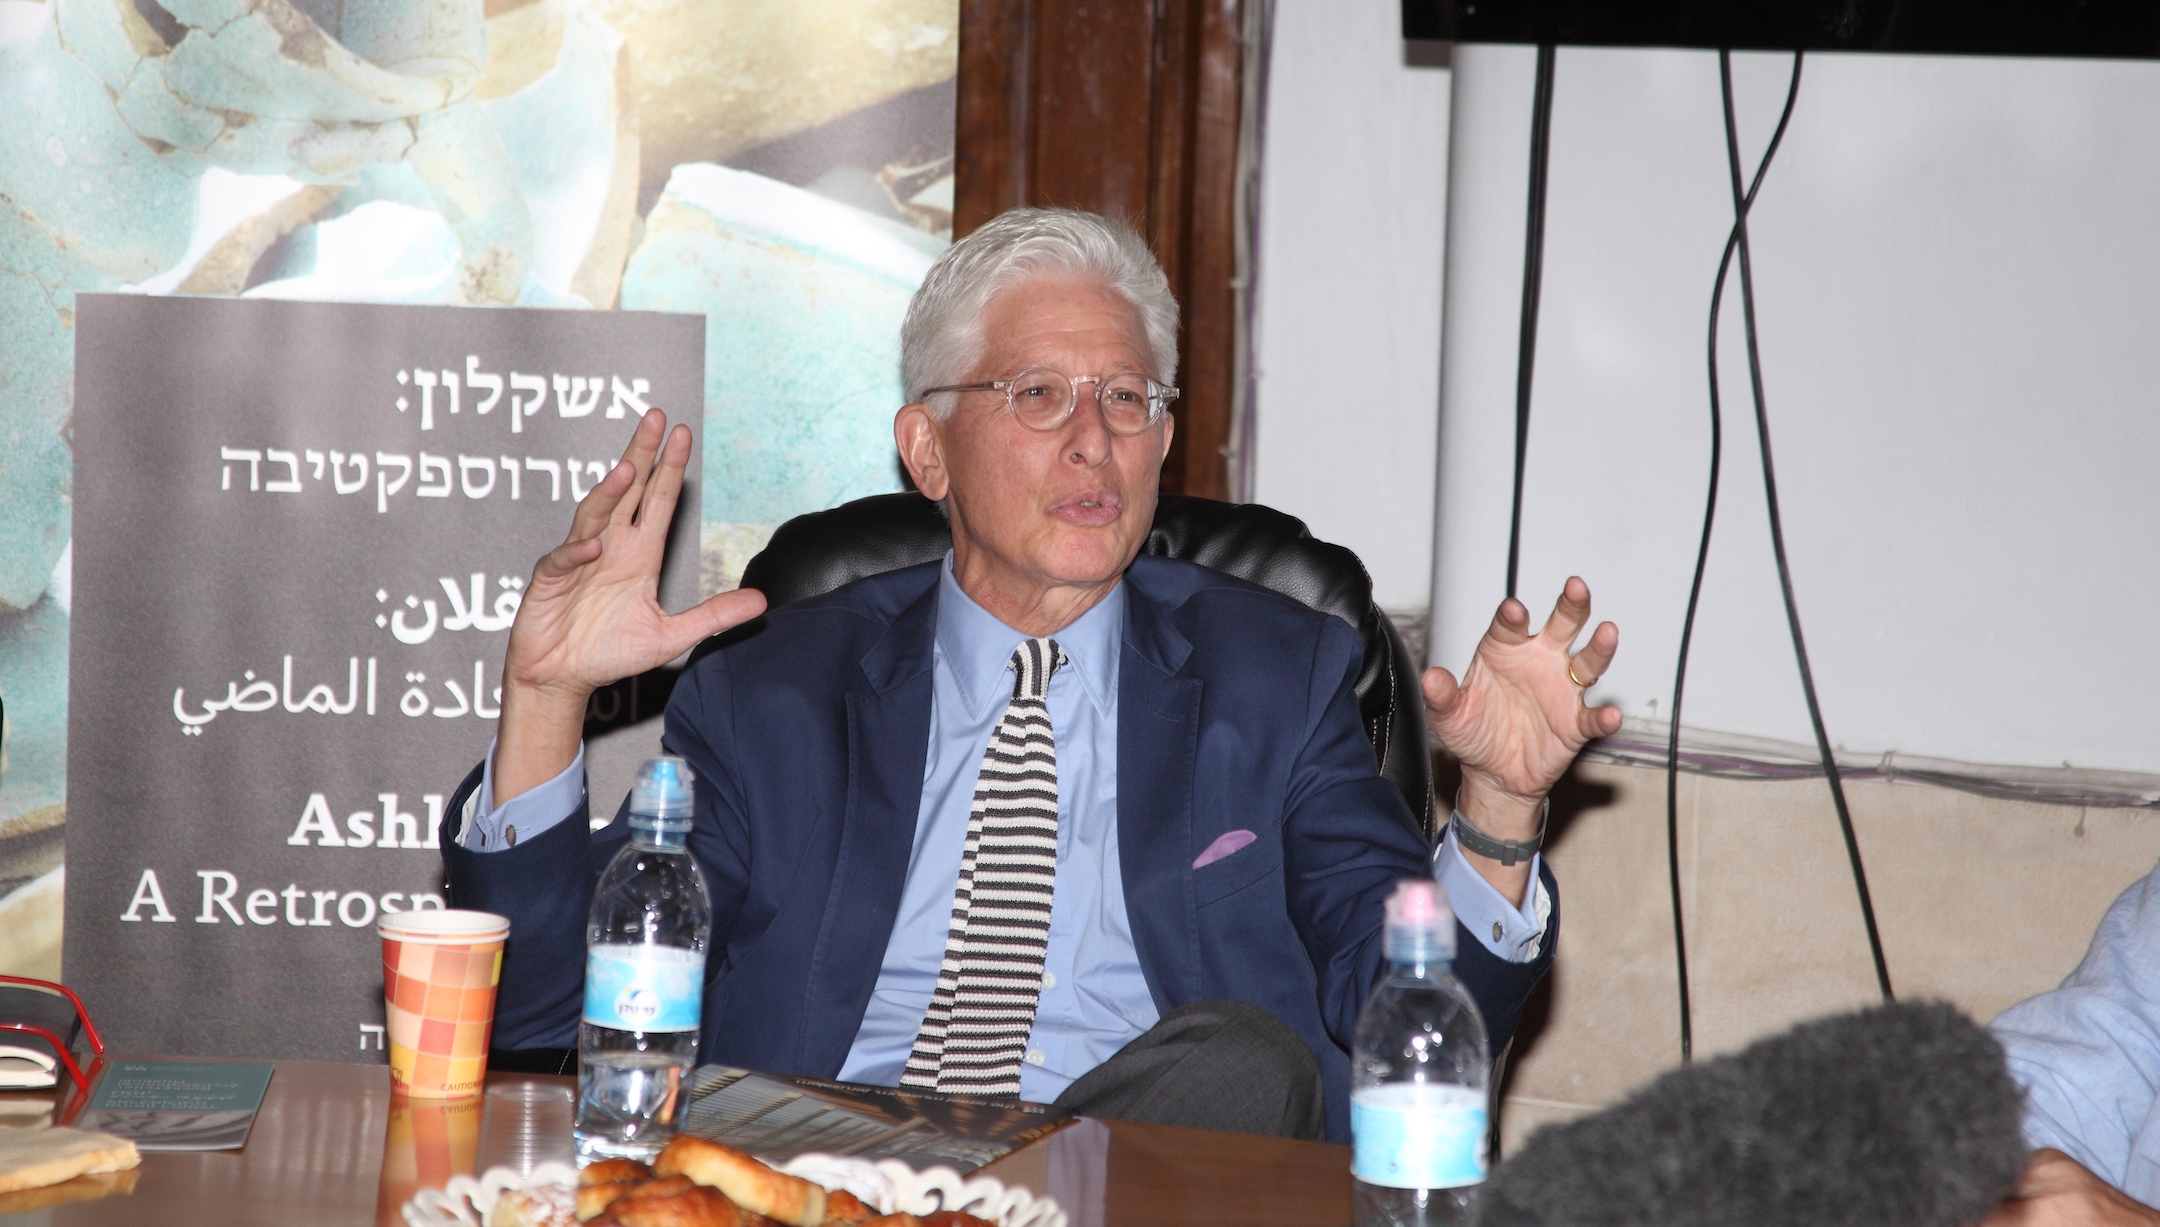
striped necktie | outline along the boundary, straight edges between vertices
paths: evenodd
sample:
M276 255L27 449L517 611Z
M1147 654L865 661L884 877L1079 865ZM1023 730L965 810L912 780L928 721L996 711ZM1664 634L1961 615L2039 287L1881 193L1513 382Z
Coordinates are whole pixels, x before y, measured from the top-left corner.
M946 948L937 984L900 1082L906 1088L981 1095L1018 1095L1020 1064L1032 1029L1044 968L1055 881L1058 813L1055 743L1046 702L1049 677L1067 660L1054 640L1039 637L1020 644L1008 665L1016 673L1012 699L989 740L971 807Z

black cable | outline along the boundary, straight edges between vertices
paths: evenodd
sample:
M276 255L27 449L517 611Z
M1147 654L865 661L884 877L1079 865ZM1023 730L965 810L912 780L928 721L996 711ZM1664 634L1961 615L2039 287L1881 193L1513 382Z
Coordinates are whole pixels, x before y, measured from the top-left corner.
M1703 527L1682 628L1672 702L1667 765L1667 826L1669 879L1679 991L1680 1038L1683 1063L1692 1060L1691 999L1685 942L1677 838L1678 748L1682 701L1694 623L1711 542L1718 497L1722 443L1722 416L1718 374L1717 341L1723 288L1743 231L1737 218L1722 252L1710 302L1707 344L1711 438L1709 476ZM1783 138L1796 102L1802 66L1802 53L1796 52L1788 94L1775 130L1738 209L1741 219L1750 210Z
M1549 43L1538 47L1533 105L1518 364L1513 487L1505 595L1511 599L1516 595L1521 536L1521 518L1542 268L1543 239L1555 47Z
M1747 200L1743 194L1730 67L1730 51L1720 51L1720 70L1728 160L1733 194L1748 361L1763 470L1771 538L1804 697L1851 866L1879 989L1885 1001L1894 999L1861 856L1833 750L1823 720L1803 636L1784 545L1760 363L1747 222Z

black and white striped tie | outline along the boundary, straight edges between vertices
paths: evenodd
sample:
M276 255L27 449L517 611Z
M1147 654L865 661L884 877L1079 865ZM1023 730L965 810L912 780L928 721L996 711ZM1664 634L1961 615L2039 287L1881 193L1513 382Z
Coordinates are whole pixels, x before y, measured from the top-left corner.
M1056 873L1058 800L1055 743L1046 701L1049 678L1066 660L1055 641L1043 637L1021 643L1008 666L1017 674L1011 701L989 740L972 803L946 949L935 991L901 1078L902 1087L963 1094L1018 1095L1020 1066L1032 1029L1044 968Z

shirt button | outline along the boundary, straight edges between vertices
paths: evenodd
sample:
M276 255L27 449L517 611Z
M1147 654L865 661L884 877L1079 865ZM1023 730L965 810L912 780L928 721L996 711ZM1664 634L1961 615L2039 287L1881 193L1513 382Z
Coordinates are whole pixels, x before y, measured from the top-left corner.
M1501 941L1503 937L1503 928L1501 922L1495 921L1492 928L1492 939L1496 942Z
M1057 978L1054 973L1044 971L1042 978L1042 987L1047 988L1055 988L1057 984Z
M1038 1048L1032 1048L1027 1053L1026 1058L1029 1063L1038 1066L1042 1066L1045 1060L1043 1052Z
M508 846L514 847L517 841L517 834L515 826L510 826L506 828L505 839ZM1496 926L1496 938L1497 936L1497 924Z

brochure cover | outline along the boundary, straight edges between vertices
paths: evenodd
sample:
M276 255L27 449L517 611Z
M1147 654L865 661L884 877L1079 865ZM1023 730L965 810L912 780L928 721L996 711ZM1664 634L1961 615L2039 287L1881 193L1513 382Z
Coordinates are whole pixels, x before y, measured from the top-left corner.
M918 1169L943 1164L964 1175L1060 1127L1073 1115L1051 1105L947 1095L756 1072L709 1064L695 1070L685 1084L689 1099L683 1131L770 1159L782 1161L809 1152L903 1161Z
M73 1123L76 1128L99 1131L134 1141L144 1151L196 1151L237 1149L244 1146L274 1071L272 1062L118 1061L107 1064L86 1108Z

